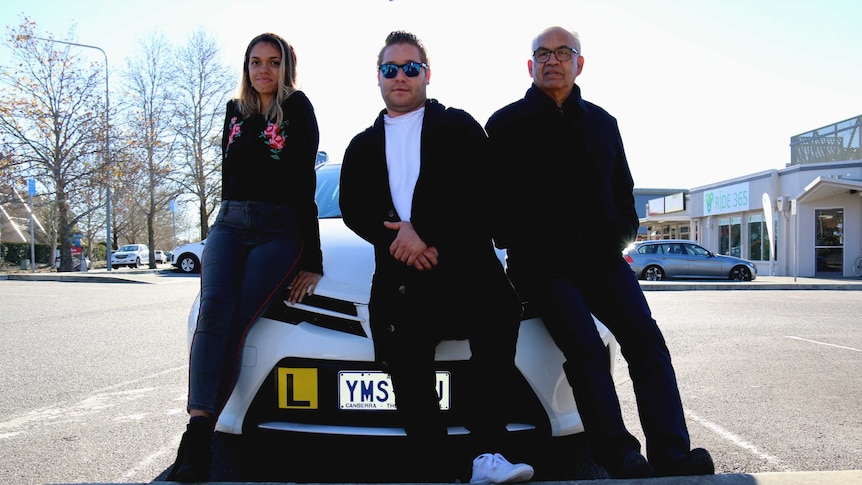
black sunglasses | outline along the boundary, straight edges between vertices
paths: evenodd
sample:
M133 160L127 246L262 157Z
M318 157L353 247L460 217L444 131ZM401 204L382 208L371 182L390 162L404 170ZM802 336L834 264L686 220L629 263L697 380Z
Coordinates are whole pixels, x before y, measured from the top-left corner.
M381 73L386 79L391 79L396 77L399 69L402 69L407 77L415 77L419 75L421 67L428 68L427 64L418 62L410 62L403 65L399 65L392 63L381 64L379 67Z

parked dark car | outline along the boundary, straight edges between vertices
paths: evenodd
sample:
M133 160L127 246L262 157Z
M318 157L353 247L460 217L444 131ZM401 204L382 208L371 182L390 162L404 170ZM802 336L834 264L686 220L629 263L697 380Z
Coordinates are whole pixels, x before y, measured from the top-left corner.
M640 279L655 281L667 279L727 279L741 281L750 281L756 279L757 269L753 262L737 257L717 254L690 240L669 239L665 240L637 241L623 250L623 256Z

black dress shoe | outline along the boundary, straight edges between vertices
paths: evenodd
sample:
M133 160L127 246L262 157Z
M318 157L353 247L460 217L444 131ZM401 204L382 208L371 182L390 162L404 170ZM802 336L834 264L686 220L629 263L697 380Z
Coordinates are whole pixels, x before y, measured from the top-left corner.
M608 473L615 479L648 478L655 476L655 471L644 456L640 452L633 450L629 450L624 455L618 467L608 469Z
M187 429L183 434L176 459L166 479L168 481L187 482L204 482L209 481L210 470L212 462L212 440L213 434L212 423L208 421L188 423Z
M677 476L708 475L713 475L715 471L714 463L709 452L702 448L696 448L691 450L684 456L675 462L672 466L668 475Z

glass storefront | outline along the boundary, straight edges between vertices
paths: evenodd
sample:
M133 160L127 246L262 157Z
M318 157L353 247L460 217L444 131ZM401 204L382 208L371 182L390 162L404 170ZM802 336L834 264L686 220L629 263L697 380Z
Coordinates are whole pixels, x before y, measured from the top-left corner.
M742 217L723 218L719 219L719 254L741 257L741 227Z
M840 207L830 209L814 209L815 219L814 223L815 237L816 273L843 274L844 237L843 230L843 219L844 211Z
M768 234L767 226L762 214L748 215L748 237L749 243L747 259L754 261L770 261L770 241Z

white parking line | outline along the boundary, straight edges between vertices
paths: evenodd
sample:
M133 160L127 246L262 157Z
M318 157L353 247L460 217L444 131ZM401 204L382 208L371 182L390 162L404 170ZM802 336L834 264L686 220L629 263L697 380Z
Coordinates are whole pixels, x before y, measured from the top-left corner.
M182 366L168 369L151 374L112 385L106 387L102 389L96 390L94 391L95 393L107 391L120 387L125 387L132 384L143 381L149 380L162 375L175 373L180 370L186 369L189 365L184 365Z
M156 388L150 387L146 388L112 391L113 389L122 388L166 374L173 373L187 368L187 365L162 371L139 378L130 380L93 391L90 395L75 403L70 404L63 402L26 412L22 415L5 420L0 422L0 439L8 438L28 430L30 426L39 423L53 423L84 418L106 409L113 408L124 402L134 401Z
M813 340L794 336L785 336L788 338L811 343L828 346L859 352L862 352L862 349L859 349L840 345L823 342Z
M716 424L706 420L687 410L684 410L685 415L690 419L698 423L704 427L714 432L724 439L741 448L747 450L759 458L773 465L779 465L782 463L780 459L759 450L752 444L746 441ZM619 387L621 383L630 380L627 374L622 376L619 380L615 380L616 386ZM789 467L785 467L783 471L790 472L796 471Z
M142 475L142 479L148 480L152 478L148 474L145 478L143 475L147 474L152 464L157 462L165 455L171 455L175 453L181 440L182 435L178 434L168 445L161 448L150 454L140 461L133 467L124 472L119 479L113 481L120 483L125 482Z
M781 460L759 450L752 444L746 441L716 424L702 418L689 411L685 411L686 416L739 447L747 450L759 458L771 464L776 465L781 464ZM784 471L789 472L796 471L793 469L785 466Z

